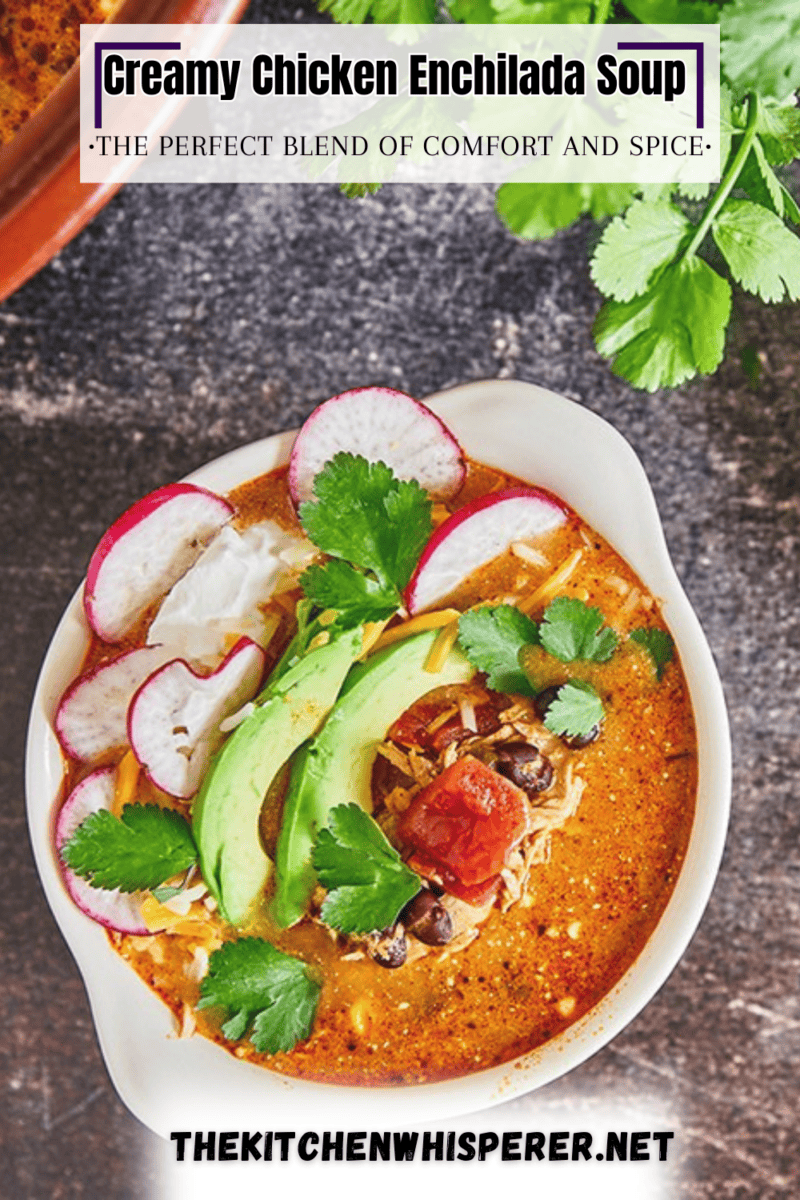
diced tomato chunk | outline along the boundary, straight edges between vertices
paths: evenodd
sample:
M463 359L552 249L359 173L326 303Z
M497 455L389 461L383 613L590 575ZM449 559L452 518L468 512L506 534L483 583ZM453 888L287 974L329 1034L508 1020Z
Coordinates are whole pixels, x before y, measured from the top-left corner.
M401 817L398 826L399 837L442 873L443 882L448 877L467 887L485 883L502 870L512 849L525 833L527 823L525 795L515 785L475 758L467 755L444 770L441 775L418 794Z
M446 891L469 904L480 907L495 896L501 881L500 874L491 877L487 881L469 886L463 884L454 878L449 878L449 882L445 881L444 886Z
M439 753L451 743L459 740L473 731L465 731L460 714L456 713L432 731L430 727L446 709L452 707L452 701L435 700L427 701L423 698L412 706L392 725L387 735L389 739L405 747L417 746L432 749ZM478 735L484 736L500 727L496 710L490 702L476 704L474 708Z
M456 714L427 737L430 745L439 754L448 744L459 741L466 736L470 736L474 731L464 729L460 714ZM478 736L484 736L498 729L500 725L495 708L489 703L474 706Z
M443 706L437 703L421 700L405 711L390 728L387 735L388 739L406 747L427 745L427 727L442 710Z
M462 883L451 874L440 866L434 866L431 862L412 855L407 864L421 876L430 880L447 892L471 905L481 906L494 897L501 882L501 876L498 874L481 883L468 886Z

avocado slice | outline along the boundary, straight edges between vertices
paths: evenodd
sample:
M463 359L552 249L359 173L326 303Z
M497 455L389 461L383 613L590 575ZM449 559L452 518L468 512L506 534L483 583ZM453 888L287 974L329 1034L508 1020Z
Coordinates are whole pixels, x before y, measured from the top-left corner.
M319 830L326 825L329 812L337 805L355 802L371 812L371 772L378 746L395 720L420 697L437 687L468 682L476 672L461 651L453 647L442 670L434 675L423 668L440 630L431 630L394 644L352 669L339 698L320 733L294 758L276 853L277 885L272 914L279 925L286 927L303 917L316 880L310 856Z
M196 800L193 812L193 831L199 849L201 872L225 919L235 925L244 925L268 878L272 864L260 845L259 816L264 797L276 774L300 744L316 732L333 705L349 669L363 647L362 627L336 635L329 643L311 651L269 684L258 700L256 709L240 724L215 757Z

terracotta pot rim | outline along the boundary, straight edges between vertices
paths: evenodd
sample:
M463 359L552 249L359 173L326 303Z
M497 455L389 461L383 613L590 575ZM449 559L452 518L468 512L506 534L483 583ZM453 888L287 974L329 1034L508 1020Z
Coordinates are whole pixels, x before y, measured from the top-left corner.
M0 242L5 250L0 258L0 302L17 289L83 228L118 189L120 184L84 184L80 183L79 142L79 65L75 63L36 113L24 125L5 147L0 148ZM239 20L249 0L125 0L110 23L230 24Z

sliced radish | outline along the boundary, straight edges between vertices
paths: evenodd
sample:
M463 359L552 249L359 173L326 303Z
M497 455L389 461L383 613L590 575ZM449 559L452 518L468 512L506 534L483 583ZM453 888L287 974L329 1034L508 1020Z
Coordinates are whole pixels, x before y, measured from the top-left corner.
M147 646L123 654L110 662L100 664L73 682L62 697L55 718L55 730L65 752L79 761L90 762L126 745L128 741L127 724L128 708L135 693L149 675L175 657L175 651L162 646Z
M362 456L371 462L383 461L403 480L415 479L429 492L445 498L455 495L463 484L465 464L461 447L441 420L427 407L406 394L390 388L369 387L351 390L333 397L318 407L305 422L294 443L289 466L289 486L295 504L314 498L313 481L322 468L336 453L344 451Z
M504 552L514 541L537 538L567 521L568 510L557 498L540 489L516 487L486 495L464 506L437 528L422 555L404 596L411 615L420 612L449 594L476 569Z
M122 640L146 609L169 590L199 556L204 547L231 517L234 509L226 500L208 491L189 484L173 484L154 491L127 510L104 535L93 554L88 567L84 595L84 604L89 624L101 639L113 643Z
M259 685L265 665L265 652L250 639L242 638L219 667L210 675L200 676L181 660L175 660L162 667L147 679L136 694L130 707L128 720L129 740L136 757L155 786L176 797L188 798L197 791L213 754L223 738L219 724L252 698Z
M224 528L164 598L148 631L147 642L153 644L168 644L174 648L174 656L216 667L233 641L244 635L263 645L268 640L264 613L260 607L271 597L280 576L288 571L286 556L306 565L318 553L312 543L285 532L273 521L267 520L251 526L241 532L228 525Z
M122 933L144 936L151 932L143 922L140 910L143 893L124 893L120 891L93 887L62 862L61 866L68 891L77 906L91 918L108 928ZM79 783L68 796L58 815L55 834L56 847L59 852L81 823L96 811L111 809L115 793L115 768L107 767L95 771Z

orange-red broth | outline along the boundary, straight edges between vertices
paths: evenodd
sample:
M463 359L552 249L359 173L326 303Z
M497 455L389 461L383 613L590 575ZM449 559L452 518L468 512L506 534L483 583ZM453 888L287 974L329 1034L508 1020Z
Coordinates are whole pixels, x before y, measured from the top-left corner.
M543 684L563 682L569 672L593 683L603 697L607 716L599 740L572 754L574 770L586 783L578 811L553 838L550 862L533 867L529 906L516 905L504 914L496 905L469 947L449 953L446 946L397 970L386 970L369 959L343 960L344 950L327 930L309 921L280 932L263 915L250 931L315 964L324 982L312 1035L288 1054L260 1055L249 1042L228 1043L219 1032L219 1014L193 1011L198 997L196 946L209 950L234 933L196 902L187 930L140 937L109 934L111 943L173 1010L185 1034L195 1029L241 1057L291 1076L356 1085L404 1084L452 1078L500 1064L542 1044L569 1026L609 992L642 950L666 906L682 864L693 820L696 785L696 738L686 683L677 658L658 683L648 657L637 647L624 644L608 664L562 664L541 654L538 666ZM664 627L655 599L610 545L576 516L541 544L551 566L531 565L509 552L474 574L446 602L462 609L480 600L532 594L556 566L580 548L581 560L558 594L578 596L599 607L621 635L640 625ZM268 517L299 533L286 488L283 468L241 486L231 494L242 526ZM472 462L466 483L450 510L476 496L519 481ZM281 797L272 792L262 824L266 844L273 841L279 824ZM288 612L270 650L276 656L292 632ZM97 662L108 649L94 643L87 660ZM137 799L154 799L154 792L141 780ZM126 645L143 642L147 621Z

